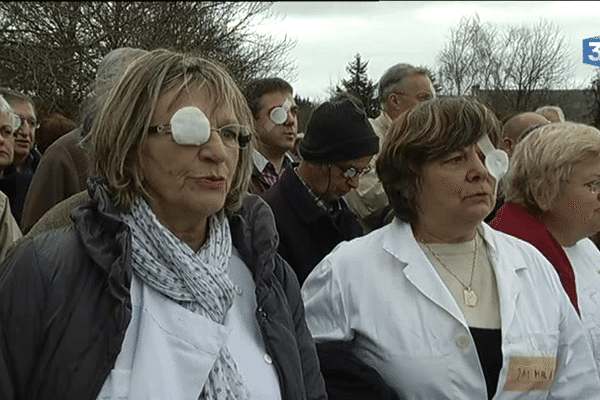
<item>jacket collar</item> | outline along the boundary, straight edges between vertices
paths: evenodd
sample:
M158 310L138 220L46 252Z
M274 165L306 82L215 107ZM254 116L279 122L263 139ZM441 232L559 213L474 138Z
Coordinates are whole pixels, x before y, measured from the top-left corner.
M129 301L129 289L132 275L130 253L131 239L129 233L129 227L115 215L116 209L100 178L89 178L88 183L88 191L91 201L75 209L71 214L74 221L74 226L78 233L86 252L96 265L108 275L108 282L112 293L123 302Z
M318 205L312 195L293 168L289 168L284 171L277 185L281 185L280 189L283 196L289 201L291 206L302 224L309 225L321 218L330 216L328 211Z
M269 261L274 259L279 243L279 238L276 230L274 217L269 207L262 198L251 194L247 194L243 201L242 207L230 217L229 221L233 244L237 249L242 259L251 271L255 282L257 282L272 274L275 265Z
M453 297L420 247L414 235L410 225L395 218L392 222L383 228L386 232L383 237L382 246L383 250L401 262L404 275L420 292L446 311L468 328L467 322ZM518 271L528 268L525 264L511 262L511 255L499 251L499 240L503 240L492 228L482 223L479 230L487 246L489 259L496 276L501 306L503 328L508 325L514 316L516 302L520 289L518 277Z

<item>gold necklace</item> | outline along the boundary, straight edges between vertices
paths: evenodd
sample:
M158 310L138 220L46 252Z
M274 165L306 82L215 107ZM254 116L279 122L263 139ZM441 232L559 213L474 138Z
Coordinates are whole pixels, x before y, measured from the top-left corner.
M465 285L449 268L447 268L440 258L437 256L430 246L426 243L422 242L423 244L431 253L443 268L447 270L463 287L463 300L466 306L471 307L475 307L478 302L478 296L472 288L472 282L474 274L476 260L477 248L477 234L475 240L475 247L472 268L470 276L469 285Z

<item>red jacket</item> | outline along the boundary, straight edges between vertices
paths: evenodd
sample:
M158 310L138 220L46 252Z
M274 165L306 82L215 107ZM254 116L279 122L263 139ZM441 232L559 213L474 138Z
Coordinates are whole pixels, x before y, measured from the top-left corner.
M545 225L519 205L512 203L507 203L500 208L494 218L489 224L491 227L528 242L534 246L547 258L557 271L563 287L570 299L577 312L579 312L574 271L566 254L560 244L546 227Z

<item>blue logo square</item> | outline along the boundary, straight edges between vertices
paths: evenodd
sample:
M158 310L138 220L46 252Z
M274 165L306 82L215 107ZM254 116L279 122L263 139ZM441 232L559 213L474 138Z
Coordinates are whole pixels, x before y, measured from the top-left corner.
M583 63L600 67L600 36L591 38L585 39L583 41Z

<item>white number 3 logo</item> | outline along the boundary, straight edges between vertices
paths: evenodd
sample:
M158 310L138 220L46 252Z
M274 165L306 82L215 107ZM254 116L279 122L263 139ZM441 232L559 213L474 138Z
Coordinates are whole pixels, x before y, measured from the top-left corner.
M592 52L597 54L597 56L588 55L589 59L592 61L600 61L600 42L589 42L590 47L593 47Z

